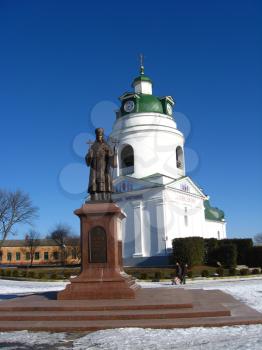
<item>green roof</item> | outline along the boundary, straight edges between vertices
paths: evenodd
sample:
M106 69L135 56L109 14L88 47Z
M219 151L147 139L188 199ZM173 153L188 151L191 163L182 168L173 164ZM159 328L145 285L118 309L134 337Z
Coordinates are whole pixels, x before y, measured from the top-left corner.
M134 87L135 83L143 81L147 81L152 83L152 80L147 76L141 74L141 75L137 77L133 80L132 87Z
M215 207L212 207L210 204L209 200L205 200L204 202L205 212L205 217L207 220L218 221L223 221L225 216L223 211Z
M139 94L140 98L137 100L138 104L137 112L141 113L144 112L150 112L163 113L163 107L161 101L156 97L152 95L143 94Z

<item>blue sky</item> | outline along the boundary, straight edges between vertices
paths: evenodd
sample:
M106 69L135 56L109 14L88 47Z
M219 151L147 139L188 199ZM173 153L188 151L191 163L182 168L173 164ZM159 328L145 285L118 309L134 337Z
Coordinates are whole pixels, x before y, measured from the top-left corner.
M94 132L94 128L102 124L109 134L114 120L113 110L118 103L118 96L130 89L130 84L138 72L138 54L143 51L145 58L145 72L154 80L154 94L159 95L172 95L176 100L176 106L178 127L187 131L190 124L190 132L186 140L188 151L188 163L190 167L190 154L197 154L199 161L189 174L210 195L212 204L225 210L228 223L227 229L229 237L247 237L262 231L261 179L262 121L262 6L260 1L166 1L160 4L150 2L54 1L10 1L0 0L0 116L1 120L0 155L0 187L12 190L19 188L29 193L35 205L39 206L39 219L35 221L35 227L44 236L56 223L65 222L72 226L76 233L79 229L78 218L71 213L83 202L84 194L77 194L88 181L88 170L84 168L83 155L85 151L83 140ZM18 233L22 238L27 227L19 227Z

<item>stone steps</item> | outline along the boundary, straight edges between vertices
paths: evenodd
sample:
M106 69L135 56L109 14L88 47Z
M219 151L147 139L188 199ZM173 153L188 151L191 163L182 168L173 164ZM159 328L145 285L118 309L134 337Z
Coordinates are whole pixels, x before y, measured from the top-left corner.
M136 310L121 310L87 311L37 311L39 310L31 311L1 311L0 316L0 321L49 321L59 321L98 320L129 320L136 319L136 320L157 319L192 318L197 317L213 317L230 316L230 311L223 307L209 307L207 308L198 306L200 307L181 309L174 309Z
M197 289L191 290L185 290L181 288L143 288L138 291L135 299L70 300L56 300L56 293L37 294L15 298L10 300L0 302L0 331L10 331L23 330L36 331L69 332L94 331L102 329L129 327L158 328L176 328L218 326L262 323L262 314L235 299L231 296L220 291L209 291Z
M254 324L262 323L262 319L258 317L248 321L240 319L236 317L206 317L204 318L192 318L170 319L125 320L109 320L107 321L103 320L89 321L85 320L77 321L13 321L0 321L0 331L16 331L20 330L37 331L64 332L71 332L94 331L105 329L110 329L128 327L132 327L166 329L178 328L199 327L211 327L237 325Z

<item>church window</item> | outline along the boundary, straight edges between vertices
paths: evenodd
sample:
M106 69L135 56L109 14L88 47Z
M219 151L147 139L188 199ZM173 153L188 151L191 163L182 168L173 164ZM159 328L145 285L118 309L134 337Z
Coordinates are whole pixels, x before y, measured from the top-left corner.
M182 169L183 169L183 151L181 146L178 146L176 149L176 160L177 168Z
M21 258L21 256L20 252L16 252L16 259L18 262Z
M218 231L217 234L219 241L220 239L220 231Z
M7 254L7 260L10 261L12 260L12 254L13 253L9 252Z
M184 218L184 222L185 226L188 226L188 216L187 209L185 206Z
M134 171L134 152L132 146L128 145L127 145L122 149L120 157L120 167L121 175L123 175L132 174Z

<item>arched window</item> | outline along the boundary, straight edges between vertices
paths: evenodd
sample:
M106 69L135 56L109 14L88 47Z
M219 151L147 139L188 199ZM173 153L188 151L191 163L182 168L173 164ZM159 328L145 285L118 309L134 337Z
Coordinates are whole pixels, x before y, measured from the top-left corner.
M181 146L178 146L176 149L176 158L177 168L182 169L183 169L183 151Z
M132 146L128 145L126 145L122 150L120 156L120 167L121 175L123 175L132 174L134 171L134 152Z

